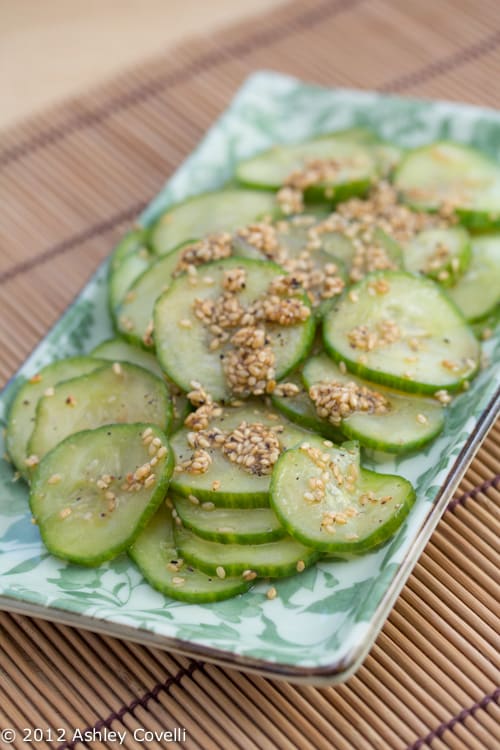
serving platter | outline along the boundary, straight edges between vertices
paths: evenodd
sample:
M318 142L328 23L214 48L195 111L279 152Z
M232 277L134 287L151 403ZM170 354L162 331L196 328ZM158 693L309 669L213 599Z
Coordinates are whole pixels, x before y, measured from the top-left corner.
M451 403L443 435L416 455L404 457L364 456L364 466L401 474L414 483L418 499L406 522L394 538L376 552L345 562L322 562L298 576L274 583L279 595L271 602L265 595L268 585L263 581L250 592L228 601L203 605L177 603L152 590L125 555L97 569L86 569L57 560L45 552L27 505L28 489L22 480L16 481L12 467L6 460L0 460L0 607L126 638L211 661L290 680L324 684L345 680L362 662L486 432L499 412L500 340L498 333L484 347L488 363L469 389ZM237 162L278 142L292 142L355 125L369 126L385 139L411 147L444 137L471 144L500 161L500 114L489 110L443 102L423 102L358 91L322 89L276 73L261 72L248 79L221 118L142 215L139 222L148 225L169 206L191 195L219 187L231 180ZM0 395L0 419L5 426L9 402L21 382L47 363L65 356L85 353L112 334L106 299L106 266L105 262Z

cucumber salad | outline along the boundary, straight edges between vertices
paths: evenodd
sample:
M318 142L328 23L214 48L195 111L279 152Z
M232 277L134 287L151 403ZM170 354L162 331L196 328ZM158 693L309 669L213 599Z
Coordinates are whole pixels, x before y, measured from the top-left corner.
M108 302L117 335L85 355L52 362L21 385L11 405L6 442L12 463L30 487L30 509L48 551L60 558L81 565L98 565L126 552L150 585L167 596L187 602L214 602L246 591L255 581L299 574L319 559L356 556L385 543L403 523L416 497L406 478L377 472L363 467L364 450L397 454L417 451L441 433L451 399L467 388L481 367L481 340L489 337L500 316L500 167L475 150L451 141L434 143L406 152L359 127L290 146L279 145L238 165L232 185L173 206L149 228L133 228L115 248L109 262ZM267 598L277 596L272 585Z

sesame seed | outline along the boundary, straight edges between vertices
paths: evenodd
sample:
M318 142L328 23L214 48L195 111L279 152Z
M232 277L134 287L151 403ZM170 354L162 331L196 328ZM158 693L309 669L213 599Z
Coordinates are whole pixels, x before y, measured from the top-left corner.
M428 418L424 415L425 414L419 413L416 418L417 422L421 424L427 424L428 422Z
M48 387L44 392L44 396L49 397L54 396L55 392L55 391L54 387Z
M119 377L123 375L122 365L118 362L114 362L112 366L112 369L115 375L119 376Z
M188 319L183 319L179 320L179 327L186 329L190 329L194 326L193 325L192 321Z
M296 565L296 569L299 573L304 571L305 567L305 563L303 560L299 560Z
M32 468L38 465L40 461L39 457L37 455L33 454L26 458L24 462L25 464L28 468Z
M149 488L155 483L156 479L156 474L152 473L148 476L147 476L144 482L144 486L145 488Z
M61 519L64 519L70 516L72 512L71 508L67 507L58 512Z
M275 587L272 587L267 590L266 595L267 599L272 600L276 598L277 596L277 591Z
M221 579L225 579L226 575L226 571L225 570L222 566L218 566L216 569L216 573L217 577Z
M50 476L48 480L48 484L51 485L55 485L61 482L62 478L60 474L55 473Z
M250 581L254 580L257 576L256 572L252 570L245 570L242 575L243 579L246 581Z
M172 583L176 586L182 586L185 582L186 579L182 577L176 576L175 575L172 579Z

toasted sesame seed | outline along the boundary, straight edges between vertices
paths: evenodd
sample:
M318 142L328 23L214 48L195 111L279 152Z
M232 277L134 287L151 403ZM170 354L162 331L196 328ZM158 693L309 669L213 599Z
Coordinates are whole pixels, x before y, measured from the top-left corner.
M214 480L212 483L212 491L217 491L220 489L221 483L219 480Z
M48 482L49 485L55 485L61 482L62 478L60 474L54 473L49 477Z
M267 590L266 595L267 599L272 600L276 598L277 596L277 591L275 587L272 587Z
M176 586L182 586L185 582L186 579L182 577L178 576L174 576L173 578L172 576L172 583Z
M303 560L299 560L296 565L296 569L299 573L304 571L305 569L305 563Z
M182 328L186 329L190 329L194 326L193 325L192 321L188 319L180 319L178 325Z
M195 496L191 494L189 495L188 496L188 500L194 505L199 505L200 503L199 499Z
M254 580L257 576L256 572L252 570L245 570L242 575L243 579L246 581L250 581Z
M424 414L420 413L418 415L417 413L416 421L421 424L426 424L428 423L428 419Z
M38 373L30 377L29 381L31 384L35 384L41 382L42 378L42 374Z
M54 396L55 392L55 391L54 387L48 387L44 392L44 396L49 397Z
M226 572L224 568L225 567L219 566L216 569L216 574L218 578L223 579L226 577Z
M71 508L67 507L62 509L61 510L59 513L60 518L63 519L64 519L70 516L72 512Z
M147 488L151 487L155 482L156 480L156 474L152 473L148 476L147 476L144 482L144 487Z
M118 362L114 362L112 366L112 369L115 374L119 377L123 375L123 370L121 364Z
M33 454L25 458L24 462L27 467L32 468L38 465L40 461L39 457L37 455Z

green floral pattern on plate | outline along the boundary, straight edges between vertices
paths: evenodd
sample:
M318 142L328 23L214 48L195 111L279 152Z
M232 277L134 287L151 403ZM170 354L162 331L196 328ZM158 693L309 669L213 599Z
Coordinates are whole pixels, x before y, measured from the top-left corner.
M359 663L375 637L399 591L445 507L464 463L463 449L471 449L488 421L499 382L500 340L498 336L486 346L492 364L480 374L469 391L456 399L448 413L445 431L440 438L414 457L365 456L365 466L402 474L415 484L418 500L406 523L394 538L378 551L348 562L322 562L302 574L276 583L278 598L270 602L265 596L266 582L260 583L253 591L229 601L200 606L171 601L148 587L125 555L100 568L88 570L60 562L46 553L27 508L27 489L22 481L13 482L12 468L6 460L0 460L0 601L1 607L36 614L201 655L226 664L245 665L264 672L317 682L344 679ZM225 113L140 218L147 226L168 206L190 195L220 186L230 179L236 162L278 142L292 142L341 128L364 125L405 147L447 137L475 145L500 161L500 115L492 111L448 103L417 101L347 90L327 90L276 74L263 72L249 78ZM105 263L0 396L0 421L5 424L9 401L22 380L53 359L86 352L112 333L106 305L106 267Z

